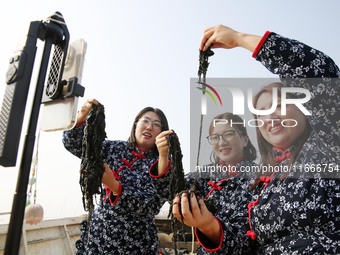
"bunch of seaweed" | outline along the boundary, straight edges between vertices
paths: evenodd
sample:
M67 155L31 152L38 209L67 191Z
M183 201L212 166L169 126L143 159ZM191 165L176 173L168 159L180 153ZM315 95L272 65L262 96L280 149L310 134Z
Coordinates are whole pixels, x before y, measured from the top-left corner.
M82 141L81 170L80 168L80 181L79 181L81 189L84 210L88 212L88 219L90 219L92 215L94 208L94 196L97 194L102 194L102 187L101 183L102 177L104 170L103 164L101 156L102 144L106 137L105 126L105 113L104 106L98 103L98 105L92 104L91 110L87 118L86 123L84 130L84 135Z
M169 217L171 220L171 228L173 235L173 239L175 254L177 255L177 241L180 235L184 235L184 228L183 224L179 223L176 217L173 216L172 212L173 204L173 200L176 196L180 196L184 193L186 193L189 199L193 192L198 199L202 197L197 180L195 180L190 187L185 179L185 175L182 162L183 155L182 154L179 140L177 134L174 132L167 136L169 147L169 158L171 165L172 170L171 171L169 189L169 205L170 203L168 219ZM208 200L206 203L209 210L213 211L214 205L212 200ZM181 222L185 224L184 219L182 214ZM189 207L190 205L190 198L189 200ZM181 206L178 207L181 208Z
M187 187L182 161L183 156L181 150L180 143L177 134L174 132L167 136L169 147L169 158L172 170L171 171L169 187L169 198L168 200L170 205L168 218L172 219L171 220L171 228L173 235L173 239L175 255L177 255L177 242L178 238L184 231L183 224L180 229L177 228L179 225L177 220L172 213L173 204L173 200L176 196L182 192L187 189Z
M202 198L202 196L197 180L194 180L193 184L189 187L186 181L182 163L183 156L181 150L180 143L177 135L174 131L173 133L167 136L168 141L169 145L169 160L170 160L172 169L170 178L169 191L169 198L168 200L170 205L168 218L171 218L171 226L173 234L173 239L174 245L175 255L177 255L177 242L178 236L184 232L183 226L179 229L177 229L178 224L178 220L173 216L172 212L173 204L173 200L176 196L180 196L186 192L188 199L193 192L197 198ZM199 79L198 83L202 85L203 88L205 88L206 79L206 75L209 64L208 60L210 56L214 56L214 52L210 48L204 52L200 50L199 55L199 64L198 75ZM206 200L205 202L209 210L213 213L215 212L215 200ZM202 128L203 116L201 114L201 123L200 128L199 141L201 141ZM199 165L199 158L200 148L201 142L199 142L197 161L197 165ZM184 223L184 219L182 213L180 212L182 217L181 222ZM190 205L190 198L189 200L189 207ZM181 208L180 204L178 208Z

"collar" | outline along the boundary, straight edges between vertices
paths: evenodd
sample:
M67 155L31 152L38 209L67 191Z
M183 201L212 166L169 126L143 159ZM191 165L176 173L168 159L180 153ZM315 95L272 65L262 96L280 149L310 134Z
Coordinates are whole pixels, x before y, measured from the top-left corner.
M275 162L280 163L284 161L289 158L293 157L293 151L294 147L292 146L284 150L276 147L273 147L273 153Z

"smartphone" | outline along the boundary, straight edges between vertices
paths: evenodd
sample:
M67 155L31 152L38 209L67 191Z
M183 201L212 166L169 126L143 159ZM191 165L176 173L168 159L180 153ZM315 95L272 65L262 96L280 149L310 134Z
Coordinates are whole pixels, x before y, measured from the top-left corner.
M69 97L60 99L55 99L49 102L45 102L42 106L40 119L39 124L41 130L46 131L52 131L67 130L73 128L76 122L77 113L77 109L79 98L78 96ZM77 77L78 81L78 84L81 84L83 69L87 47L87 42L83 39L78 39L70 43L68 50L64 68L62 80L68 81L71 77ZM62 93L66 93L65 91Z

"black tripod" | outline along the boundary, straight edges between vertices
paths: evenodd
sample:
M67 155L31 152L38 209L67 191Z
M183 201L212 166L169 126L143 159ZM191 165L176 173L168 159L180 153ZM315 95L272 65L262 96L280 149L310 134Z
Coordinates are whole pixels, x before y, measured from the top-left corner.
M25 44L22 49L16 52L10 60L6 78L7 83L0 118L0 164L6 167L11 166L15 166L25 110L29 87L33 69L37 47L36 46L38 38L44 42L44 48L35 90L31 112L27 132L25 138L23 150L18 176L16 190L14 195L4 254L7 255L17 255L19 251L26 201L26 196L31 164L35 141L35 137L46 77L49 64L50 62L49 76L46 82L46 93L51 101L52 100L62 97L62 78L69 42L69 33L63 17L58 11L45 20L31 22ZM50 55L53 45L54 50L51 62Z

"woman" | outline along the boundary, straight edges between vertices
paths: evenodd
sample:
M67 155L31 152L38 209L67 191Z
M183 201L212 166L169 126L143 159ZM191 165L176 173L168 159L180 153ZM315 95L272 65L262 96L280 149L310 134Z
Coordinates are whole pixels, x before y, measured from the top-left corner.
M156 255L159 243L157 235L157 230L154 218L166 200L163 194L167 189L167 178L162 178L163 182L157 184L160 189L156 190L153 177L164 176L169 168L168 147L165 136L171 133L168 129L168 124L165 114L158 108L146 107L138 113L134 121L128 141L118 141L104 140L102 147L102 158L105 168L102 180L105 188L104 201L93 212L90 224L86 221L83 223L81 240L77 241L77 254L135 254ZM91 109L92 104L98 104L97 100L89 98L78 114L76 127L63 133L63 141L65 148L78 157L81 157L82 142L85 121ZM157 161L158 167L156 173L151 177L149 171L151 165Z
M248 226L247 217L247 212L243 209L252 199L251 193L248 189L251 178L250 169L257 165L252 161L256 159L256 150L250 141L245 126L242 125L242 119L237 115L230 113L224 113L214 117L210 125L208 140L212 147L212 154L213 160L212 164L203 167L202 171L189 173L186 177L189 184L196 184L205 201L200 201L201 210L199 210L197 199L195 194L191 194L189 199L186 193L176 197L173 202L173 214L177 219L182 220L182 215L184 223L189 226L195 227L195 234L201 245L198 247L197 254L205 254L220 250L221 223L231 231L241 230L246 231ZM228 243L231 252L236 253L248 249L241 244L246 243L247 236L239 236L238 242L240 245L235 246L235 241ZM206 242L206 237L211 234L215 237ZM190 207L187 202L192 197ZM240 123L230 125L225 123ZM212 203L213 207L208 206ZM214 229L217 233L213 233Z
M241 33L223 25L219 25L205 30L201 43L201 49L205 50L209 48L224 48L228 49L240 47L250 50L255 58L263 64L269 71L279 75L283 84L275 87L298 87L308 90L312 95L306 106L312 114L307 117L293 105L287 106L287 113L296 125L283 125L282 120L288 116L275 111L268 116L258 116L258 123L261 118L276 120L264 122L264 125L258 128L258 142L262 160L261 164L274 164L278 166L287 166L291 171L287 173L273 173L269 176L260 176L253 186L259 191L257 196L244 209L248 211L249 229L247 233L249 246L252 254L340 254L340 183L339 178L340 140L339 132L340 128L339 115L340 89L339 82L340 70L330 57L315 49L298 41L286 38L272 32L266 32L263 37L250 34ZM219 237L222 243L223 252L227 254L230 248L226 243L233 241L238 242L240 236L246 235L243 231L230 231L224 227L220 229ZM254 99L255 109L269 109L272 102L271 88L264 88ZM215 240L216 237L207 233L206 240ZM322 173L314 170L322 168ZM310 80L306 78L319 78Z

